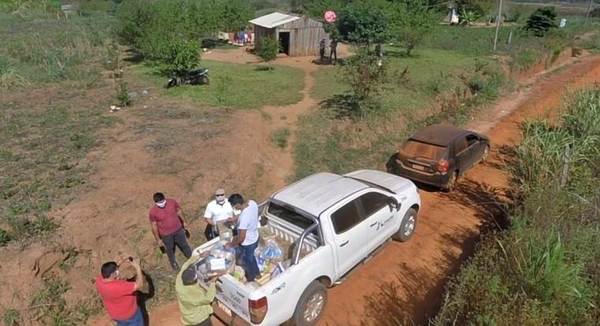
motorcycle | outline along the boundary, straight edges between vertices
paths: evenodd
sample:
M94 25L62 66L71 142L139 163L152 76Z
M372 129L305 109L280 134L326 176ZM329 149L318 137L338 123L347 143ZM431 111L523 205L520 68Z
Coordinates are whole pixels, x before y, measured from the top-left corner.
M208 69L204 68L194 70L174 75L169 79L166 88L169 88L180 85L196 85L209 84Z

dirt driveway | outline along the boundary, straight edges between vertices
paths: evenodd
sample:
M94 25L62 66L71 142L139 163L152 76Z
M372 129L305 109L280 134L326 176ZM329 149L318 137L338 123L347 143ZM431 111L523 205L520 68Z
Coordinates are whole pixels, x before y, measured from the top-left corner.
M506 163L508 159L506 149L520 141L519 125L523 120L548 116L559 108L561 98L570 90L600 81L600 56L589 56L565 62L565 66L550 74L540 74L526 81L522 88L480 113L478 118L469 124L471 128L487 132L492 141L492 152L489 161L471 170L461 182L456 192L448 194L422 190L423 207L419 217L419 223L415 236L407 244L391 243L367 263L357 269L345 282L329 290L329 300L321 325L395 325L408 323L425 324L435 313L441 303L444 288L449 276L455 274L463 260L470 256L483 229L496 227L504 222L502 206L510 196ZM265 189L282 185L293 166L290 154L282 155L276 152L267 153L274 162L269 169L269 181L262 185ZM150 325L179 325L179 314L176 302L172 302L150 312ZM285 123L292 127L296 117L316 103L307 96L312 83L311 77L307 74L303 104L290 106L293 118ZM278 108L265 108L271 114L282 114ZM295 64L300 68L308 66L291 60L287 64ZM93 325L108 325L105 321L96 321ZM256 117L254 123L259 124L260 120Z

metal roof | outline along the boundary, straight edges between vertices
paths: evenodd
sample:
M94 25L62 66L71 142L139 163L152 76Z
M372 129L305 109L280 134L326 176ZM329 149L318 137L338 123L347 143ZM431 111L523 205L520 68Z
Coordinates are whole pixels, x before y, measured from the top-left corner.
M250 23L256 25L261 26L267 28L272 28L300 19L300 17L276 12L273 13L250 20Z
M273 198L303 210L312 215L318 217L323 211L350 195L362 189L369 188L366 184L354 179L330 173L317 173L291 184L272 196Z
M458 137L465 134L469 133L469 131L452 126L448 125L432 125L419 130L409 138L415 140L422 142L440 146L447 146Z

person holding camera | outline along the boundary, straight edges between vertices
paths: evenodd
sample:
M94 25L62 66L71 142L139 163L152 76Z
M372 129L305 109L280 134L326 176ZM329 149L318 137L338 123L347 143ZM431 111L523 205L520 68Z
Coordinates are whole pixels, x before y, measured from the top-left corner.
M108 315L117 323L117 326L143 326L144 322L141 309L138 306L136 292L142 288L143 284L143 274L138 260L129 257L119 262L111 261L103 264L101 268L101 274L96 278L95 283L96 288L101 298ZM135 281L122 280L119 275L119 266L127 260L135 268L136 272Z

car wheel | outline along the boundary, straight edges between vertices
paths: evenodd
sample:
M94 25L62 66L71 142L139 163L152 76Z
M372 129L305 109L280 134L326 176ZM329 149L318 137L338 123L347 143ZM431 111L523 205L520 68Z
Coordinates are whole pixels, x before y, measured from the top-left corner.
M398 231L394 234L393 239L400 242L405 242L409 240L413 235L416 228L417 222L417 211L411 207L405 214L402 222Z
M318 281L313 281L305 290L298 302L292 318L290 321L292 325L301 326L310 326L315 325L321 316L322 313L327 302L327 293L325 285Z
M201 80L201 84L205 84L207 85L209 84L209 80L208 76L202 76Z
M489 155L490 150L490 146L488 145L486 145L486 146L483 153L480 161L482 162L486 162Z
M447 192L451 192L455 187L458 180L459 175L458 171L454 171L449 174L449 177L447 182L446 185L443 186L442 189Z

